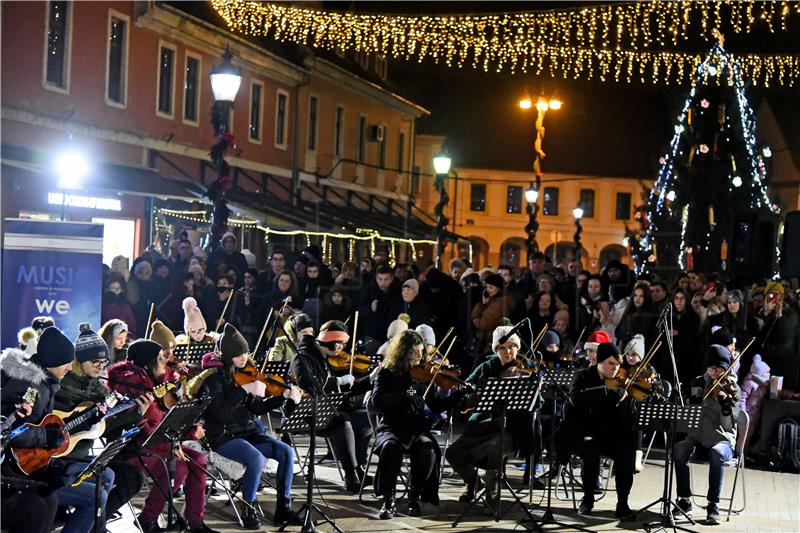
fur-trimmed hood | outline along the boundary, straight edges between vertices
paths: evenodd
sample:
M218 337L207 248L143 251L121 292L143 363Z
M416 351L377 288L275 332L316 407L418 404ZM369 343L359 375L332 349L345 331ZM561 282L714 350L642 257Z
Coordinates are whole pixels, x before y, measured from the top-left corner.
M44 382L47 377L43 369L29 359L25 352L16 348L6 348L0 355L0 368L5 375L9 378L23 381L38 385ZM4 384L7 379L3 379Z

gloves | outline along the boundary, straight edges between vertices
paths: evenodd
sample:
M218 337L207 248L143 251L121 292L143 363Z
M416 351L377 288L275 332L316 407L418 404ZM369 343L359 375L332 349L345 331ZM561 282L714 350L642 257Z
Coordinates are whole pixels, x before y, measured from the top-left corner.
M263 382L259 381L253 381L253 382L245 384L241 386L243 390L254 396L263 398L265 395L266 386Z
M61 428L58 424L47 424L44 428L46 436L45 449L51 449L58 448L64 441L63 432Z
M337 384L341 386L342 385L347 385L352 386L355 380L353 376L349 374L347 374L336 378Z

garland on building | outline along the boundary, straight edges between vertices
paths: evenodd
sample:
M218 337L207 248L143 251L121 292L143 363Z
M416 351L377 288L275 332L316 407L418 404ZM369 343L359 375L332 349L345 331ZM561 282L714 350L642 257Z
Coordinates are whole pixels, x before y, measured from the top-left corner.
M706 39L711 28L734 33L749 33L756 25L763 25L771 32L787 30L800 19L800 3L789 2L721 0L714 2L660 1L623 3L580 8L517 13L469 15L425 15L409 16L345 13L304 8L291 5L241 0L211 0L212 5L232 31L325 49L377 53L397 59L432 60L461 68L467 65L487 71L527 72L554 77L661 83L684 83L704 60L702 54L655 49L670 45L677 46L698 35ZM800 75L800 57L793 55L770 55L748 54L733 57L747 78L758 85L795 85ZM718 83L726 81L723 77L716 77Z
M744 215L776 214L781 210L767 195L765 158L772 156L769 147L757 145L755 117L745 95L745 79L739 64L724 48L722 35L717 33L718 41L695 71L694 81L677 119L668 152L659 159L660 167L653 187L637 214L639 228L632 230L626 226L626 235L638 272L654 269L674 269L676 265L683 270L700 269L707 271L727 268L728 246L732 236L734 221ZM722 77L735 80L732 86L717 86L712 79Z

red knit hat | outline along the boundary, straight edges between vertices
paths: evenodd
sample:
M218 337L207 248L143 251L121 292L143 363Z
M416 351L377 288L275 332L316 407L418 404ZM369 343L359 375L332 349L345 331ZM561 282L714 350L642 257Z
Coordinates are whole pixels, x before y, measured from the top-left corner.
M588 338L584 345L584 349L590 349L597 350L599 344L604 343L611 342L610 336L603 330L599 330L592 333Z

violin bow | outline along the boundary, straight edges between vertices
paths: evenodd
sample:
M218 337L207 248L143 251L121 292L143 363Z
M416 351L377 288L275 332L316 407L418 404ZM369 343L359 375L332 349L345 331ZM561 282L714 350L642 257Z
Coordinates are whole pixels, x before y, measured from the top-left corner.
M219 329L223 322L225 314L232 298L234 294L235 290L232 286L231 288L231 293L228 298L220 316L218 319L217 324L215 330L216 333L220 333Z
M659 342L663 333L663 329L659 334L642 360L639 364L636 371L631 379L632 381L636 378L643 367L643 364L648 364L650 360L656 352L660 347L662 343ZM624 351L623 357L632 350L632 346Z
M586 331L586 326L584 326L584 327L581 331L577 340L573 348L572 355L574 359L574 357L575 353L579 350L580 344L581 339L582 340L583 336Z
M663 341L659 341L647 356L647 357L640 362L637 366L636 370L633 375L628 378L629 381L625 388L627 391L631 384L633 384L643 370L645 368L649 365L650 361L654 355L663 343Z
M703 400L705 400L721 382L724 379L730 374L736 362L738 362L741 357L754 342L756 337L752 337L751 339L745 347L739 354L736 358L734 358L729 367L723 373L713 384L709 391L704 395Z
M434 351L430 354L426 354L425 360L429 362L431 358L435 357L436 354L440 353L440 349L444 344L447 339L454 330L454 328L450 327L444 336L441 340L438 346L436 346Z
M150 328L152 318L153 316L155 303L151 303L151 304L149 313L147 323L145 330L145 333L146 337L144 338L150 339L151 334L149 333L148 332Z
M442 360L439 364L426 389L422 397L424 399L426 398L433 385L438 374L446 362L450 351L453 346L457 336L454 336L449 345L444 355Z
M356 352L357 328L358 324L359 312L356 310L353 328L353 333L351 353L349 369L349 375L353 377L353 371L354 363Z
M272 316L274 310L271 306L266 320L258 338L253 352L253 356L256 357L259 348L264 335ZM266 352L265 355L261 370L262 374L266 366L268 359Z
M531 357L535 357L536 350L543 339L544 336L549 327L550 326L546 324L542 329L533 343L531 349Z

